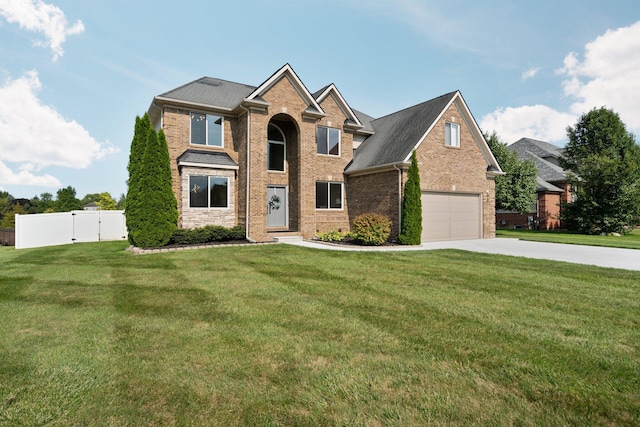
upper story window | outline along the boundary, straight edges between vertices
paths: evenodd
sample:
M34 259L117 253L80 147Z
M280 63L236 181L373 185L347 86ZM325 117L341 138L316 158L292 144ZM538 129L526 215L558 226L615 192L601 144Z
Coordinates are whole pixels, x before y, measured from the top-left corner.
M320 126L318 125L316 135L317 149L317 153L320 154L339 156L340 154L340 142L341 138L340 129Z
M455 123L445 122L445 146L460 147L460 128L459 124Z
M223 147L223 126L224 118L220 116L202 113L190 112L191 122L191 144L212 146L217 147Z
M285 156L286 152L285 143L285 138L283 132L276 126L272 124L268 125L267 169L270 171L285 171Z

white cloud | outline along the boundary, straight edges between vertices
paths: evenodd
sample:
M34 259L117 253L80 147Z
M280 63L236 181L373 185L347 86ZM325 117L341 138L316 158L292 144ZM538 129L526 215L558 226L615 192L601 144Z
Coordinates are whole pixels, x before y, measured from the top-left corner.
M36 71L32 71L15 80L8 80L4 86L0 87L0 161L4 163L0 169L0 184L12 183L18 178L30 181L39 180L50 183L54 183L55 178L48 175L37 176L32 173L48 166L58 166L70 168L86 168L94 161L117 151L98 142L77 122L67 120L52 107L43 104L37 96L37 92L42 88ZM7 163L18 163L20 172L16 173L8 170Z
M56 188L61 186L61 182L56 178L48 174L40 175L35 175L28 170L24 169L18 171L17 173L12 170L1 161L0 162L0 188L4 185L24 185L33 186L52 187Z
M536 68L532 68L522 73L522 79L523 81L533 77L539 72L540 68L538 67Z
M69 26L63 11L56 6L46 3L41 0L0 0L0 16L2 16L10 23L17 23L21 28L31 31L43 33L45 37L45 41L37 41L34 43L38 46L50 47L54 54L53 61L57 60L64 52L62 45L65 41L68 35L78 34L84 31L84 24L79 20L72 26Z
M564 57L563 67L555 72L564 78L561 84L564 96L570 100L569 111L564 112L541 105L500 108L482 118L480 124L482 129L490 132L495 130L504 141L513 142L522 137L530 137L553 142L566 141L566 127L574 125L579 116L593 109L604 106L618 113L630 132L640 132L640 43L640 21L630 26L609 31L586 44L583 61L574 51Z
M640 131L640 104L638 100L640 96L640 21L630 26L608 31L585 46L584 60L581 61L576 53L572 52L565 57L563 67L556 72L567 77L563 84L564 95L575 99L570 108L573 113L582 114L594 108L605 106L619 113L629 130Z
M480 123L481 130L491 133L494 129L500 138L505 142L509 144L514 142L523 137L528 137L551 142L564 140L566 133L566 127L576 121L576 116L568 113L563 113L544 105L535 105L531 106L501 108L483 117Z

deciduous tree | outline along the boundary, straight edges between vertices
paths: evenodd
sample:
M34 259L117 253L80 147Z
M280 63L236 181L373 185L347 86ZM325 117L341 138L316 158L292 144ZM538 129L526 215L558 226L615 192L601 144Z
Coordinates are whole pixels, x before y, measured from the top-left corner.
M116 210L116 203L113 199L109 192L102 192L99 196L99 200L96 202L101 210Z
M633 135L629 132L617 113L602 106L581 116L575 126L566 128L569 141L560 160L564 169L568 171L575 198L574 202L563 204L562 218L570 227L589 234L609 233L613 232L624 233L629 232L640 212L640 149Z
M533 204L536 203L536 179L537 171L534 163L529 160L521 160L516 152L510 151L505 143L501 142L495 131L490 135L484 135L492 152L505 175L495 176L496 209L500 209L524 214L528 212Z
M76 194L76 190L72 186L68 186L68 187L57 190L57 196L55 204L55 210L58 212L69 212L73 210L80 210L82 206L79 199L77 199Z

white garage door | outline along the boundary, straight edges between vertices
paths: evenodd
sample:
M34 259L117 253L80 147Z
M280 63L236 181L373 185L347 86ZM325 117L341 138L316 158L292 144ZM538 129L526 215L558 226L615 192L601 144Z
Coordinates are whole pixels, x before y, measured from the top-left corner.
M422 196L423 222L422 241L454 240L465 239L477 239L482 237L481 230L481 206L479 194L439 193L423 192Z

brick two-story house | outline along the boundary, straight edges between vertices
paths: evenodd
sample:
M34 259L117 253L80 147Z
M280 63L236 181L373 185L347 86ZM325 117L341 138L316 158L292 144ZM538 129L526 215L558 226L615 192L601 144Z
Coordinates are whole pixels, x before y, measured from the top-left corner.
M562 203L572 202L572 193L570 184L566 173L560 165L559 159L562 155L562 149L550 143L530 138L522 138L507 147L518 155L521 160L529 160L533 162L537 169L536 186L537 201L525 215L516 212L500 211L496 212L496 221L499 227L506 228L556 229L565 227L560 220L560 216Z
M424 225L423 241L434 240L495 237L494 176L502 172L460 93L456 91L404 110L376 119L351 108L333 83L311 94L288 63L260 85L254 86L205 77L155 97L148 111L155 127L164 129L170 153L174 193L178 202L180 228L191 228L207 225L244 226L249 240L269 241L286 233L312 239L316 233L337 230L348 231L354 217L362 213L375 212L387 215L393 221L392 240L398 235L402 194L411 154L416 149L423 193Z

